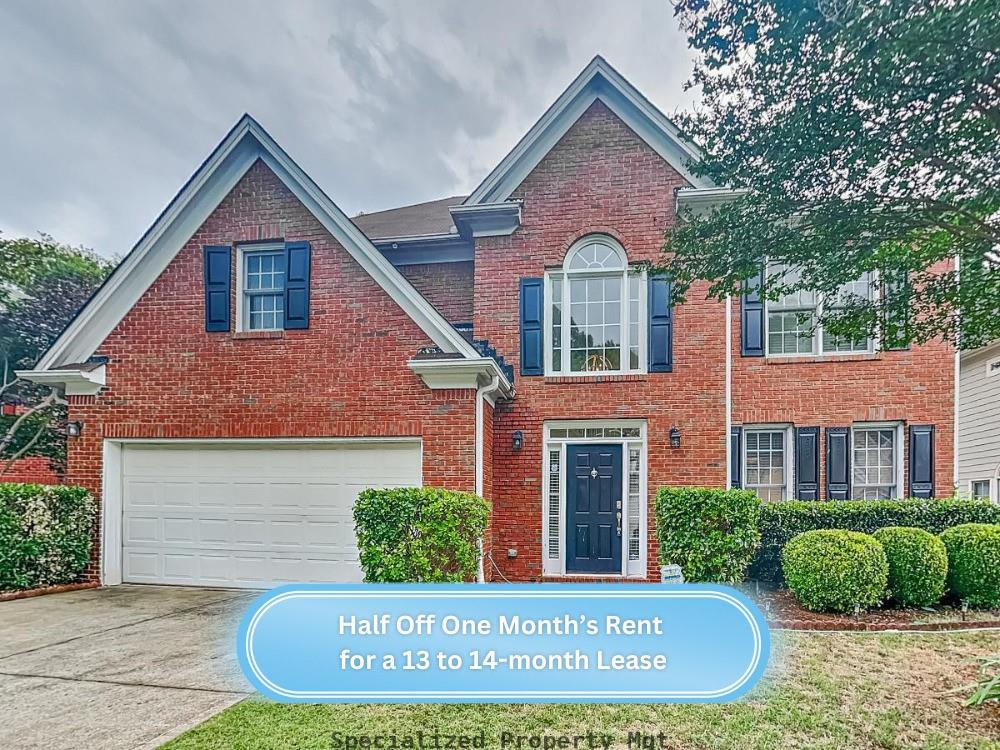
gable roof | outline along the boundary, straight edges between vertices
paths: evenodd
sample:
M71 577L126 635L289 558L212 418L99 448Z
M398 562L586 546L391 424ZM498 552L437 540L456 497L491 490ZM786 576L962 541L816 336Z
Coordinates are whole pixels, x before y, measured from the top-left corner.
M456 231L449 207L461 204L467 196L461 195L358 215L353 218L353 222L372 240L377 240L434 235L450 234Z
M688 170L688 164L701 158L697 148L682 137L676 125L672 122L598 54L549 108L514 148L468 197L462 205L499 203L507 200L516 188L595 100L600 100L697 189L714 187L709 179L695 176Z
M376 248L360 230L250 115L245 114L197 170L105 282L95 293L37 363L36 371L49 370L68 363L85 361L89 358L258 158L264 162L346 250L401 307L441 350L470 358L478 358L479 354L402 275Z

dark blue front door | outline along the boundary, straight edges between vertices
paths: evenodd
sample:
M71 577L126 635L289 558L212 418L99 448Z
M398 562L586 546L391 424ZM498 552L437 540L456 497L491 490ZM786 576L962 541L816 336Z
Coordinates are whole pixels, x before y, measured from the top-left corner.
M622 457L622 445L569 445L567 449L569 465L567 495L567 552L566 567L568 572L618 573L621 569Z

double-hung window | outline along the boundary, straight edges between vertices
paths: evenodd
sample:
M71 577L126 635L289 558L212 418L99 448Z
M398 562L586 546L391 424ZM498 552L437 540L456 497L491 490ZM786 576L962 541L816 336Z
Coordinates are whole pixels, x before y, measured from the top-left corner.
M788 498L788 468L787 428L745 428L743 440L744 449L743 462L743 487L755 491L764 501L778 501Z
M873 341L867 338L859 339L837 336L825 331L818 318L826 311L835 310L854 298L871 299L874 287L874 276L867 272L861 279L845 283L832 295L823 295L807 289L798 289L776 300L767 302L766 328L767 354L771 356L864 353L873 351ZM784 285L793 285L799 282L800 274L796 269L774 264L767 267L768 277L777 277Z
M874 427L855 427L852 431L852 499L891 499L898 496L899 460L897 440L897 428L893 426L878 426Z
M973 499L991 499L991 480L973 480L970 484L970 493Z
M284 308L286 264L284 246L249 246L240 248L240 329L245 331L282 329L284 324Z
M644 372L646 367L645 337L646 333L646 290L644 272L629 270L625 252L618 243L606 236L591 236L576 243L570 250L560 271L546 273L547 303L551 312L546 333L546 371L551 374L624 373Z

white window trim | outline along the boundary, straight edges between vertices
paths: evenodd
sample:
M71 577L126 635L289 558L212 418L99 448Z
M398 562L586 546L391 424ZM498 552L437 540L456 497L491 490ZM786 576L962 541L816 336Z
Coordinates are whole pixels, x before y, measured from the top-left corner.
M785 445L783 461L784 465L785 487L785 498L782 502L795 499L795 489L794 474L795 430L794 425L786 423L764 423L760 424L745 424L741 426L740 441L740 488L751 489L746 483L747 469L747 447L746 434L750 432L766 432L783 431L785 436Z
M810 358L855 356L876 353L881 350L882 343L880 334L869 338L866 349L862 350L824 352L822 347L824 328L819 319L825 300L824 295L817 292L817 301L813 309L817 319L812 340L812 352L772 353L769 348L770 340L770 315L772 311L781 312L781 308L772 308L773 303L770 299L765 301L764 310L764 343L765 357L778 358ZM880 290L878 271L872 271L871 284L874 290ZM767 260L764 263L765 273L767 268Z
M562 420L545 422L543 426L544 447L542 453L543 475L541 498L542 504L542 528L541 549L543 565L543 577L621 577L643 579L647 578L648 552L648 507L649 503L647 473L647 426L645 420ZM629 562L627 531L622 532L622 572L601 574L567 572L565 558L566 520L566 452L569 444L618 444L622 446L623 526L626 530L629 510L628 485L628 446L640 446L639 560ZM548 557L549 541L549 454L551 450L560 450L559 523L558 558L554 560ZM639 428L640 437L551 438L551 429L589 428Z
M988 478L969 479L967 486L968 496L971 498L975 498L973 490L973 485L977 483L986 482L988 494L985 499L995 503L998 499L995 492L1000 490L997 486L998 483L996 479Z
M872 429L893 429L895 443L894 448L895 476L895 499L902 498L906 491L904 468L904 427L901 421L890 421L888 422L856 422L851 425L850 442L850 492L852 499L855 486L853 479L855 440L855 432L859 430Z
M284 251L284 243L267 242L269 243L247 244L236 245L236 258L237 262L236 271L236 310L237 332L261 332L283 330L283 328L265 328L253 329L249 328L248 306L246 302L245 285L246 269L245 264L247 255L263 252L269 252ZM287 268L286 270L286 284L287 282Z
M648 295L647 272L643 269L630 268L624 248L615 240L607 235L591 234L575 242L567 252L562 268L547 270L544 275L544 370L546 376L585 378L594 378L612 375L643 374L647 373ZM628 361L631 346L629 310L629 278L634 275L640 279L639 290L639 311L638 340L639 367L633 370L623 366L616 370L573 372L569 369L570 353L569 281L571 277L611 278L621 275L620 313L621 337L621 354L620 361L624 366ZM624 267L622 271L609 272L602 270L569 270L569 264L578 250L595 242L603 242L620 254ZM555 283L561 284L561 303L562 309L560 350L563 368L557 372L553 367L552 304L552 288Z

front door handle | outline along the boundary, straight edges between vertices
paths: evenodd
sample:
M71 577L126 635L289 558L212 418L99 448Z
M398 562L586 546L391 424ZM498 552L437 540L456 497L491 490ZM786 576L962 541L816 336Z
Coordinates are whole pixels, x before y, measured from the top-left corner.
M617 536L620 537L622 536L622 515L621 511L616 512L617 528Z

